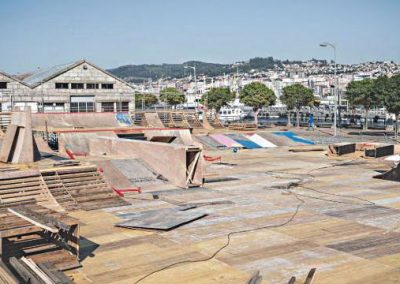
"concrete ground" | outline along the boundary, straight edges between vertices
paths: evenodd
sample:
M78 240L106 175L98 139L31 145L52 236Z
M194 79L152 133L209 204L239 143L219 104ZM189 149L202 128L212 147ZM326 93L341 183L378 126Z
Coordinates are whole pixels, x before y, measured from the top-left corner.
M204 188L178 189L169 186L145 189L143 194L131 194L126 198L133 203L131 207L70 213L82 221L81 234L84 238L81 244L82 268L68 273L78 283L247 283L254 271L259 270L264 283L287 283L291 276L295 276L302 284L310 268L317 268L314 283L400 283L400 200L399 183L371 178L380 170L387 170L390 166L382 160L365 159L355 157L328 158L324 152L289 152L287 147L269 149L241 150L237 153L229 151L207 151L207 155L213 156L222 155L222 164L208 164L206 182ZM121 219L115 215L121 212L171 208L189 203L198 205L194 210L206 212L206 217L166 232L135 230L113 227ZM159 199L153 199L151 193L158 193Z

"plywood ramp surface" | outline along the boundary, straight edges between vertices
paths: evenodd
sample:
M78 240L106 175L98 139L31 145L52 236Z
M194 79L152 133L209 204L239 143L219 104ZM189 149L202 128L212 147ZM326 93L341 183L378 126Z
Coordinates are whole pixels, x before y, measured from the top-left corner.
M119 197L107 183L98 171L97 167L91 166L74 168L74 167L56 170L51 170L43 171L42 175L47 186L52 194L60 205L71 210L78 209L91 210L110 207L128 205L128 203Z

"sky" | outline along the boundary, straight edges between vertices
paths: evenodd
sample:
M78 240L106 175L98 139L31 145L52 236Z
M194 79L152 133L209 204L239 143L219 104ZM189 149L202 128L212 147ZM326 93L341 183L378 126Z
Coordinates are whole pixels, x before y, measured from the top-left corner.
M199 60L208 62L231 63L251 58L272 56L278 59L305 60L313 58L332 60L332 49L319 47L320 43L326 41L333 43L337 46L337 63L356 63L379 60L392 60L400 63L400 38L399 34L400 20L400 0L240 0L101 0L0 0L0 70L13 74L35 70L39 67L46 67L86 59L103 68L114 68L122 65L139 64L181 63L190 60Z

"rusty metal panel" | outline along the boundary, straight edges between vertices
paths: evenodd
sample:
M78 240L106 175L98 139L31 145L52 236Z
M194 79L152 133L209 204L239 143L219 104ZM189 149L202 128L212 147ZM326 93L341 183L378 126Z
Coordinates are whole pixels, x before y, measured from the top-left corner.
M375 147L371 149L365 149L365 156L368 157L372 157L377 158L392 155L394 154L394 145L380 145Z
M170 230L201 218L206 216L207 214L203 212L199 211L191 210L184 210L177 208L168 209L154 210L147 211L143 212L139 212L122 214L120 217L130 218L129 220L116 224L117 227L132 228L150 229L157 230Z
M335 144L329 145L329 148L332 153L340 156L341 155L352 153L354 153L356 150L356 144L354 143L337 143L339 144Z

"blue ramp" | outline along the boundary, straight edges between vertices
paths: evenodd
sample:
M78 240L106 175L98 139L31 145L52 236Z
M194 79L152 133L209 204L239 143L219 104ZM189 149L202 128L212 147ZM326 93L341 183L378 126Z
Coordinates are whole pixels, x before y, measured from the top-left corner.
M261 146L249 140L239 139L233 139L237 142L242 145L243 145L244 148L249 149L253 149L262 148Z
M243 145L243 147L247 149L251 149L262 148L261 146L247 138L245 135L241 134L234 133L230 133L225 135L227 136L234 140L238 143L242 145Z
M301 143L309 145L315 145L315 143L313 141L302 138L298 136L294 133L289 131L283 131L281 132L273 132L274 135L282 136L286 137L295 142Z

